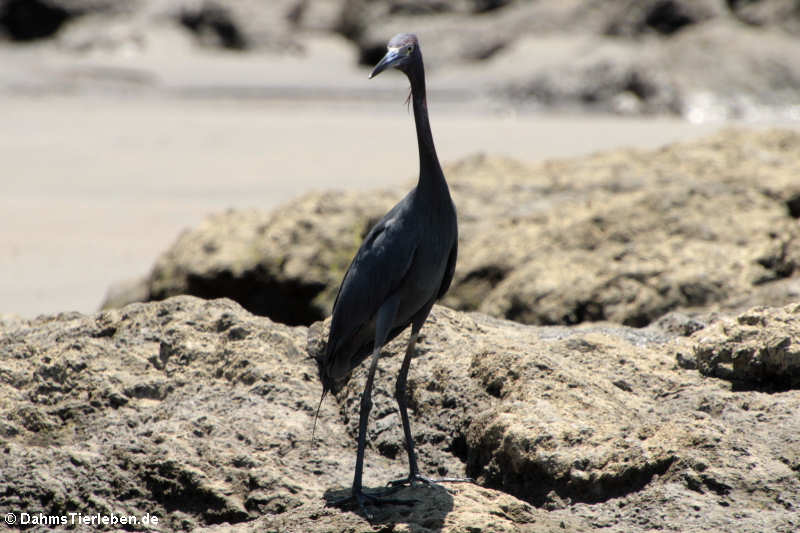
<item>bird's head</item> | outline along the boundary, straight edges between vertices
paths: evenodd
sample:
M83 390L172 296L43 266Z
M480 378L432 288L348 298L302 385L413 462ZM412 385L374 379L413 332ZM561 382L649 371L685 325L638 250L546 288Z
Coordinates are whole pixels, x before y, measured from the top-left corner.
M408 33L402 33L393 37L387 44L387 52L385 55L374 68L368 77L371 79L388 68L392 67L407 73L406 67L419 58L420 54L418 40L416 35Z

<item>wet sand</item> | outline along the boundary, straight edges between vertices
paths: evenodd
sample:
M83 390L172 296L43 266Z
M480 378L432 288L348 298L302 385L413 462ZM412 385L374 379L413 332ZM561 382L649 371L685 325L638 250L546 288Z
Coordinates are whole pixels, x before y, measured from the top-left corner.
M387 97L365 101L191 98L155 96L90 96L1 99L0 112L7 126L0 141L3 170L0 215L0 312L26 316L70 310L89 312L96 310L111 283L146 274L156 259L184 229L196 225L206 214L234 207L256 207L267 209L312 189L366 189L412 181L418 169L412 117L403 104L405 88L401 87ZM508 155L526 161L577 155L621 146L648 147L701 136L717 129L720 125L694 125L678 119L524 114L489 110L460 101L438 102L433 94L429 104L439 156L444 163L477 152Z

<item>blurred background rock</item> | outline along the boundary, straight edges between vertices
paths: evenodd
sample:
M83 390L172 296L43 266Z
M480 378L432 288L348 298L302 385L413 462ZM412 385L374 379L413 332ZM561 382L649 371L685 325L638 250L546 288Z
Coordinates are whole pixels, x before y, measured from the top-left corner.
M255 54L306 56L316 53L311 41L325 37L352 51L352 61L364 66L374 64L382 55L387 37L413 28L425 44L427 67L447 79L450 89L480 93L519 105L579 107L624 113L672 113L696 120L772 115L798 118L798 89L800 85L800 8L794 0L601 0L579 1L465 0L276 0L271 2L194 0L3 0L0 4L0 29L8 43L50 42L54 53L107 55L106 61L118 56L173 54L196 46ZM13 73L14 65L5 61L4 86L17 89L35 86L65 90L79 81L58 79L59 70L40 72L20 84ZM160 66L143 62L124 72L113 70L100 73L125 77L128 82L158 85Z

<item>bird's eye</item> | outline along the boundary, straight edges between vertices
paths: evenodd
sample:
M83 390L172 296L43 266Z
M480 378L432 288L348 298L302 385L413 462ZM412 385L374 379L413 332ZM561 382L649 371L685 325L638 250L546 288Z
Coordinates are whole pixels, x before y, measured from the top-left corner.
M409 54L413 51L413 47L412 45L408 45L406 49Z

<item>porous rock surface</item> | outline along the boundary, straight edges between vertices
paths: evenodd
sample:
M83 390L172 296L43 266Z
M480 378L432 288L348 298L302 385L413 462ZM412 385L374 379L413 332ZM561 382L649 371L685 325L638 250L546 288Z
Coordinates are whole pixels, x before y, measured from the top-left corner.
M778 387L800 388L800 305L794 304L779 309L755 308L736 317L719 321L700 335L700 342L693 348L699 370L704 374L737 381L745 385L756 386L771 383Z
M372 523L351 508L324 505L347 494L354 462L358 401L365 373L361 367L341 394L322 403L314 447L310 442L313 417L321 390L312 356L324 346L326 324L292 328L249 313L233 302L183 296L85 316L74 313L0 321L0 471L0 506L7 511L157 514L161 530L254 531L648 531L796 531L800 490L800 394L794 389L768 394L757 389L735 391L729 382L677 365L675 354L703 344L705 324L677 314L648 328L636 329L608 323L577 326L529 326L436 306L423 331L409 376L410 414L423 471L431 475L470 475L478 482L442 488L402 488L396 496L418 500L417 506L376 508ZM375 488L405 472L406 458L392 391L407 332L387 346L377 374L365 474L365 485ZM781 328L792 309L765 308L747 312ZM797 343L794 328L783 332Z
M757 304L777 306L796 300L800 294L797 284L800 262L800 158L800 134L788 130L726 130L704 139L671 145L655 150L616 150L575 158L528 165L505 158L474 156L445 167L459 216L460 246L456 274L444 304L463 310L475 310L529 324L569 324L603 320L643 327L672 310L742 310ZM366 231L404 193L403 188L369 193L310 193L273 212L231 211L213 216L197 228L186 232L158 261L148 281L150 300L185 293L206 297L231 297L252 311L289 324L308 324L329 314L341 278Z
M714 136L652 151L618 150L570 160L552 161L517 172L502 161L477 162L455 173L456 191L468 188L475 192L457 204L463 212L481 219L474 239L466 240L448 303L459 308L474 309L526 323L567 324L595 320L608 320L634 326L644 326L672 309L709 308L796 274L800 259L800 228L794 206L800 192L797 179L800 163L794 152L800 147L800 134L780 131L754 132L728 130ZM500 217L483 217L474 196L485 201L492 192L491 178L502 174L508 199L492 201L492 209L506 209Z

